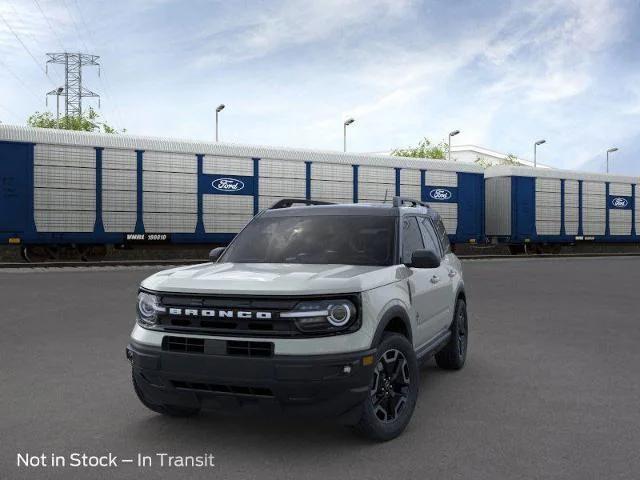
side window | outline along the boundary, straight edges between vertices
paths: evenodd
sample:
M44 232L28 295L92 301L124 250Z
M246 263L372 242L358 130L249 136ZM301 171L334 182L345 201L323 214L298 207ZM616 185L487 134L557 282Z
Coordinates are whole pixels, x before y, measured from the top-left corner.
M451 253L451 247L449 239L445 228L442 220L439 216L435 223L436 231L441 242L445 254Z
M440 243L431 223L429 219L425 217L420 217L420 226L424 240L425 248L432 251L437 255L441 257L443 256L442 247L441 249Z
M402 221L402 263L410 263L411 261L412 253L416 250L425 248L419 228L416 217L404 217Z

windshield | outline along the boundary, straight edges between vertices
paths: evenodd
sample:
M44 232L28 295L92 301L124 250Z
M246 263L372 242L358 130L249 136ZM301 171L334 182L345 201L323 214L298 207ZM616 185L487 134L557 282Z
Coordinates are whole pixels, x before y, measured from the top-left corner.
M340 264L382 266L392 265L394 261L394 250L396 218L391 216L336 216L315 215L309 216L263 217L250 222L229 247L220 262L251 263Z

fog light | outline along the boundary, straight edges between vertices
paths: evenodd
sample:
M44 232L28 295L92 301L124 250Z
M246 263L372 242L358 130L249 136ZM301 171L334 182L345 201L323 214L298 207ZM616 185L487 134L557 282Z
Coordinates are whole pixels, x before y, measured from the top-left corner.
M343 368L343 374L347 374L347 375L351 373L351 369L352 370L350 365L345 365Z
M373 364L374 362L374 357L373 355L369 355L362 358L362 365L364 366L368 366Z

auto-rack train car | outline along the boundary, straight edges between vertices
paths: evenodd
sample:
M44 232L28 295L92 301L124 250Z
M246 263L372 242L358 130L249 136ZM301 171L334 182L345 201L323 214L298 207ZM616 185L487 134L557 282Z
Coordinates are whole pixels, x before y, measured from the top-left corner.
M166 242L172 244L225 245L256 214L282 198L302 198L335 202L383 202L398 194L421 199L440 212L453 243L475 243L484 240L484 182L482 169L474 165L422 159L190 141L0 125L0 242L20 245L26 259L54 258L62 250L80 251L83 256L100 255L106 245L123 245L139 242Z
M512 166L497 166L485 170L485 192L486 234L493 243L507 243L514 254L529 250L556 253L561 246L581 242L608 243L636 243L640 241L640 204L638 200L640 179L633 177L551 169L540 169Z

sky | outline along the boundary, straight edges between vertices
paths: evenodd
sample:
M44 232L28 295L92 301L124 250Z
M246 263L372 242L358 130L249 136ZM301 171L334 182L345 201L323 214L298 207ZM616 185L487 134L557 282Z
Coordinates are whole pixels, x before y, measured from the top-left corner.
M474 144L531 159L534 140L547 139L538 150L538 162L561 168L605 171L605 150L614 146L620 149L611 155L611 172L640 176L640 0L415 1L407 0L248 1L152 0L0 0L0 122L22 125L33 111L55 110L55 96L45 105L45 93L63 83L62 66L51 64L45 76L46 52L75 51L100 55L101 76L94 67L83 70L84 86L102 95L100 113L109 124L133 134L213 140L215 136L215 107L222 102L227 106L220 114L220 140L227 142L341 150L344 119L356 119L348 129L348 150L359 152L376 152L414 145L425 136L437 142L455 128L461 131L453 143ZM98 105L91 98L83 106Z

